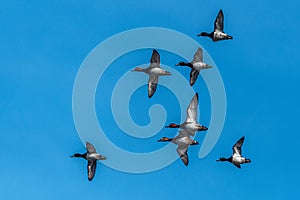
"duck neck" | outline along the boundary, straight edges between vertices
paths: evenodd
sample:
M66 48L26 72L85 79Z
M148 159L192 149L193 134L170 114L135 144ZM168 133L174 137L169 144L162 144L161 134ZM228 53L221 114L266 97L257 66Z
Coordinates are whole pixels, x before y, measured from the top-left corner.
M221 157L218 161L222 161L223 163L223 161L232 162L232 157L228 158Z
M76 158L80 157L86 159L86 157L87 153L82 154L76 153L71 157L76 157Z
M203 32L199 35L201 36L208 37L212 38L213 36L213 32L211 33Z
M187 66L191 68L194 66L189 62L181 62L176 65L178 66Z

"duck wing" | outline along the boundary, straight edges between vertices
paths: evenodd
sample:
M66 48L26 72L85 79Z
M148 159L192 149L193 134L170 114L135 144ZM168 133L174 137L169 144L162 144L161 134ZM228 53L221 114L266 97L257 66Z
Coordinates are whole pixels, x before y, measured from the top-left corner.
M241 169L241 168L240 164L236 163L233 163L237 168Z
M186 113L187 117L185 122L190 122L197 123L197 115L198 109L197 111L198 105L198 93L196 93L192 99L187 109Z
M92 153L96 153L96 150L93 145L88 142L86 142L86 148L87 152Z
M154 94L157 88L158 80L158 76L154 75L155 74L151 74L149 75L148 84L148 97L151 98Z
M176 150L179 156L183 163L187 166L189 162L187 151L188 151L188 145L178 145L178 148Z
M214 25L214 31L219 32L223 32L224 28L224 17L222 9L221 9L218 14L215 20Z
M201 48L199 47L197 51L194 55L194 57L192 63L192 64L198 62L202 62L203 60L203 52Z
M156 67L160 67L160 56L158 52L156 52L158 51L154 49L151 57L150 62L151 63L150 66L152 68Z
M192 68L191 72L190 73L190 85L193 86L196 81L198 76L200 72L201 71L196 70L198 69Z
M242 152L241 148L244 141L244 136L240 138L232 148L233 150L233 154L237 154L241 156L242 154Z
M88 159L88 164L87 168L88 172L88 180L91 181L94 177L96 169L97 163L96 161L89 161Z

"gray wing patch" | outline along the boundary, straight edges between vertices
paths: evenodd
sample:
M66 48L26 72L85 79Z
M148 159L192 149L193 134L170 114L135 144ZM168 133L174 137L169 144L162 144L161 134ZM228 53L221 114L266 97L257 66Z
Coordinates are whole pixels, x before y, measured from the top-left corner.
M152 75L149 76L148 85L148 97L151 98L154 94L157 88L158 80L158 76Z
M214 31L218 31L223 32L224 28L224 17L223 12L221 9L218 14L214 23Z
M158 52L156 52L158 51L154 49L151 57L150 62L151 63L150 67L159 67L160 63L160 56Z
M192 63L201 62L203 61L203 53L201 48L198 48L197 52L194 54L194 58L192 62Z
M243 144L244 140L244 136L240 138L232 148L233 150L233 155L235 153L240 155L241 156L242 155L242 151L241 148Z
M186 122L197 122L197 117L198 101L198 93L196 93L192 99L186 111L187 119L186 117Z
M199 71L198 70L193 68L190 73L190 85L193 86L196 81L199 74Z
M187 166L189 162L187 151L188 151L188 146L178 146L177 151L178 154L183 163Z
M96 153L96 150L93 145L88 142L86 142L86 150L90 153Z
M94 177L96 169L97 163L95 160L94 162L88 161L88 167L87 165L88 175L88 180L91 181Z

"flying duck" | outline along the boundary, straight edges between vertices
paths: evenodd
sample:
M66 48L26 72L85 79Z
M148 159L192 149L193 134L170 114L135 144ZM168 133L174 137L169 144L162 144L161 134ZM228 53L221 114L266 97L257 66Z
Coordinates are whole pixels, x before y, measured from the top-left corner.
M170 138L164 137L158 140L158 142L171 142L178 145L177 150L177 152L180 158L186 166L188 165L189 161L187 152L190 145L196 145L200 144L196 141L191 139L189 134L184 130L180 130L178 135L174 138Z
M156 90L158 82L158 78L159 76L168 75L172 75L171 73L160 68L160 56L158 52L154 48L150 61L150 65L149 67L144 69L139 67L136 68L131 71L142 72L143 72L149 75L148 84L148 98L151 98L154 94Z
M224 40L233 39L233 37L224 33L224 17L222 9L221 9L218 14L214 23L214 31L210 33L203 32L197 35L198 36L205 36L210 37L213 41L214 42L221 41L219 40Z
M198 93L196 93L192 99L187 109L186 114L187 116L185 122L179 125L179 124L172 123L165 127L168 128L179 128L183 129L190 135L194 136L196 131L203 131L208 130L208 128L204 126L199 124L197 121L197 115L198 109L197 111L198 105Z
M241 148L244 141L244 136L241 138L240 138L232 148L233 149L233 153L231 157L227 158L223 158L222 156L219 160L216 161L227 161L235 165L236 167L241 168L240 164L249 163L251 162L251 160L246 158L242 156L242 153Z
M97 160L104 160L108 159L104 156L97 153L96 150L93 145L88 142L86 142L86 148L87 152L83 154L76 153L69 157L80 157L86 159L88 162L87 168L88 172L88 179L90 182L93 178L94 177L97 164Z
M190 85L193 86L196 81L201 69L206 69L211 68L213 67L203 62L203 53L201 48L198 48L197 52L194 55L193 61L191 62L185 63L187 62L180 62L175 66L187 66L191 68L190 77Z

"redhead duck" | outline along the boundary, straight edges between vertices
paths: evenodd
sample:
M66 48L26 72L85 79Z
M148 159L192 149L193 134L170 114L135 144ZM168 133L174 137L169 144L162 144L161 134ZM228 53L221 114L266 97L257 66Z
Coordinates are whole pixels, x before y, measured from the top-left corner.
M198 93L196 93L192 99L187 109L186 114L187 116L185 122L181 123L183 124L178 124L172 123L165 127L168 128L179 128L184 129L188 133L193 136L194 136L196 131L204 131L208 130L208 128L202 125L201 125L197 122L198 102Z
M189 162L187 151L188 151L188 147L191 145L196 145L200 144L196 141L191 139L189 134L184 130L180 130L179 133L179 135L174 138L170 138L164 137L158 140L158 142L171 142L178 145L177 150L177 152L179 156L183 163L187 166Z
M148 98L151 98L154 94L156 90L158 82L158 77L161 76L168 75L168 76L172 75L171 73L160 68L160 56L158 52L154 48L150 61L150 65L149 67L144 69L139 67L136 68L131 71L139 72L143 72L149 75L148 84Z

